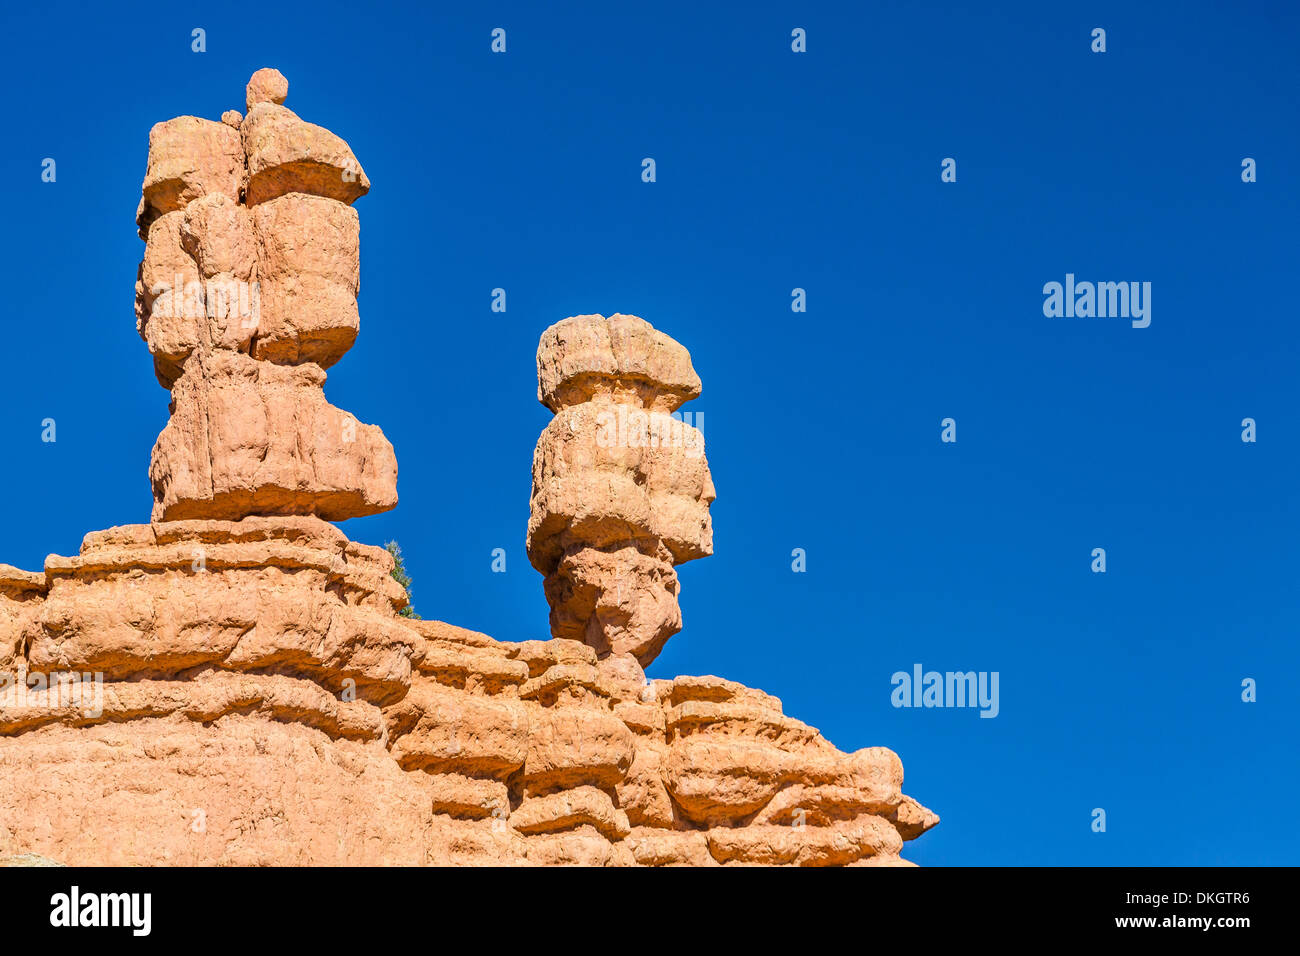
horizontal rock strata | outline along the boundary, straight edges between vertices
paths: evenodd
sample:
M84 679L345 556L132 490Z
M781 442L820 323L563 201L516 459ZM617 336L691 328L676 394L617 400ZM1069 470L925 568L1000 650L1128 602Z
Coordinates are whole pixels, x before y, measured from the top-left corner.
M311 516L182 521L120 527L88 535L76 557L51 556L37 574L0 566L0 672L24 677L0 682L0 819L23 822L0 827L0 856L27 853L86 864L364 864L797 865L899 863L902 846L938 820L902 793L902 763L883 747L842 754L811 727L784 715L777 698L713 676L649 681L631 654L606 655L573 640L504 642L449 624L398 617L406 595L391 577L392 558L382 549L351 543L337 528Z

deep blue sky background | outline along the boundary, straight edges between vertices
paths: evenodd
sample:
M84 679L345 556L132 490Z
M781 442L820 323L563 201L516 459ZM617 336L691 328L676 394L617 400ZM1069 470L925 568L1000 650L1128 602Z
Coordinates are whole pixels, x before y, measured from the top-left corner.
M241 109L248 75L269 64L290 78L289 108L349 140L374 185L362 200L362 335L325 386L331 402L383 427L399 454L401 504L391 513L342 525L354 540L403 543L421 613L513 640L547 636L543 583L524 555L532 447L550 414L535 401L535 347L544 327L574 313L636 313L688 346L705 386L700 411L715 482L715 556L680 567L685 625L649 673L715 673L766 689L845 750L885 744L903 757L907 790L944 819L904 852L921 864L1297 864L1296 832L1300 413L1296 288L1300 11L1291 3L744 4L490 4L470 13L452 4L270 3L6 4L0 49L6 99L4 270L0 561L35 570L48 552L75 554L84 532L149 519L148 454L168 412L132 315L133 281L143 248L133 222L153 122ZM891 708L889 675L919 662L928 669L1000 671L1002 714ZM1041 287L1070 271L1083 279L1152 281L1153 323L1043 317ZM489 53L491 28L508 30L508 53ZM939 443L943 417L958 420L957 445ZM958 159L958 183L940 183L940 160ZM808 314L790 313L793 287L808 290ZM1108 30L1108 53L1089 52L1094 26ZM1107 549L1108 573L1089 572L1092 548ZM508 573L490 573L494 547L508 549ZM1258 680L1258 703L1240 702L1242 678ZM488 310L495 286L508 290L507 314ZM794 26L808 30L808 53L790 52ZM1090 832L1092 808L1107 809L1108 833ZM1245 416L1258 420L1258 444L1239 440ZM57 419L57 444L40 442L42 418ZM808 573L791 573L792 548L807 549ZM194 26L207 29L207 53L189 51ZM1258 160L1258 183L1240 182L1245 156ZM57 159L57 183L40 182L42 158ZM640 182L645 156L657 159L658 182Z

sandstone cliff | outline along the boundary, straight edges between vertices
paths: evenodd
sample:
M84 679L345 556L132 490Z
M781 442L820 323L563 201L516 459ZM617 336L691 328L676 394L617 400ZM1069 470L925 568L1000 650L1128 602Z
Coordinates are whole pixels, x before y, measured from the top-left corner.
M346 142L283 107L289 84L276 70L259 70L247 86L247 116L229 110L220 123L186 116L153 127L138 222L146 247L137 283L137 322L173 411L152 455L153 522L88 533L76 558L49 556L41 573L0 566L0 858L91 864L845 864L900 865L902 845L938 822L935 815L902 793L902 763L884 747L844 754L765 693L713 676L648 681L642 669L682 625L676 564L711 554L713 488L700 432L674 413L702 389L685 348L635 316L575 316L544 331L538 350L539 399L556 414L535 449L528 551L550 601L552 639L511 643L447 624L399 617L407 599L386 550L352 542L329 522L396 505L396 458L382 433L326 403L320 385L359 332L357 199L370 185Z

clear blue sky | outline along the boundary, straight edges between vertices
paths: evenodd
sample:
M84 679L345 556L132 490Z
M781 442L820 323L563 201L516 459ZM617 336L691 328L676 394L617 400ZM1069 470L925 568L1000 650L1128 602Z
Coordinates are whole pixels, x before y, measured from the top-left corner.
M374 184L362 200L362 335L325 386L330 401L383 428L398 452L400 506L342 526L357 541L403 543L420 613L514 640L547 636L543 583L524 556L532 448L550 414L535 401L535 347L544 327L573 313L636 313L688 346L705 387L698 401L716 487L715 556L680 567L685 627L650 669L653 676L716 673L768 690L843 749L887 745L903 757L908 791L944 818L906 854L921 864L1296 864L1300 842L1290 818L1297 788L1300 413L1295 297L1300 13L1289 3L744 4L493 4L470 14L451 4L270 3L6 4L0 47L6 103L3 349L0 562L39 569L47 553L75 554L84 532L149 519L148 455L168 411L132 317L133 281L143 248L133 222L153 122L238 108L252 70L274 65L290 79L289 108L347 138ZM890 675L919 663L927 669L1000 672L1000 713L892 708ZM1152 282L1152 323L1044 317L1042 286L1070 272L1089 280ZM489 52L491 28L507 29L507 54ZM957 420L958 443L940 443L942 418ZM807 289L807 314L790 312L792 288ZM792 28L807 29L808 53L791 53ZM508 312L489 311L492 288L507 289ZM190 52L191 28L207 30L207 53ZM1257 419L1258 443L1240 441L1242 418ZM1090 52L1092 28L1107 29L1107 53ZM1241 182L1242 158L1257 159L1258 183ZM939 182L944 157L957 159L957 183ZM1240 701L1244 677L1258 680L1258 703ZM490 572L495 547L507 548L508 573ZM57 443L40 442L43 418L57 419ZM41 183L42 158L57 159L57 182ZM641 182L642 158L657 160L657 183ZM807 549L807 573L791 573L794 547ZM1090 572L1095 547L1107 549L1107 573ZM1107 810L1107 833L1090 831L1094 807Z

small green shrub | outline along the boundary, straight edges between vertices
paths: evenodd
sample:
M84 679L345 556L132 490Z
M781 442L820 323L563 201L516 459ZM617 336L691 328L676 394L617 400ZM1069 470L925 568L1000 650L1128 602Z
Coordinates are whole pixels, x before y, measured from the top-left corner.
M403 589L407 595L408 603L402 610L398 612L400 616L418 620L422 618L415 612L411 603L412 585L412 579L405 569L402 551L396 540L385 543L385 548L394 557L394 568L391 575Z

